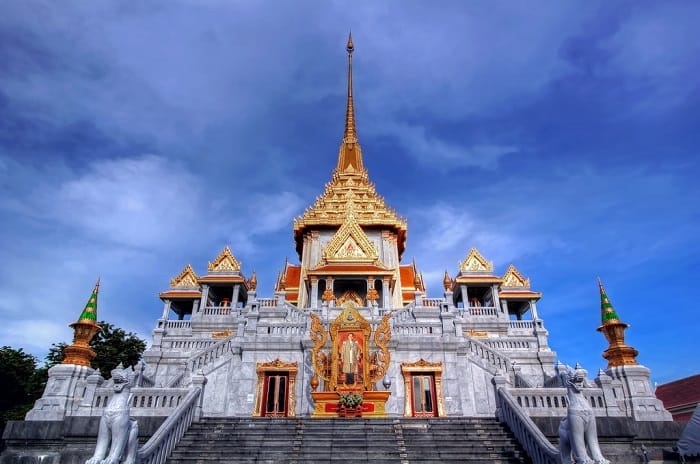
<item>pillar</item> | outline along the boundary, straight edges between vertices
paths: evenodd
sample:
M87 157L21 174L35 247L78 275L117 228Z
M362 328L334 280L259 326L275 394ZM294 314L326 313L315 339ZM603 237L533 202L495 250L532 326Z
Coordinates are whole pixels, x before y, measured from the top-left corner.
M169 315L172 301L168 299L167 298L164 302L164 306L162 316L161 318L166 320L169 319Z
M314 276L310 277L311 283L310 307L316 309L318 306L318 278Z

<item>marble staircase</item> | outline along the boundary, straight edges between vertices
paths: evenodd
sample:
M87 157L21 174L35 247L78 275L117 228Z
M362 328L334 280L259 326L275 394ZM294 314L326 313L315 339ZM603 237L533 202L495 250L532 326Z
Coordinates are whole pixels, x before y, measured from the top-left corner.
M529 463L529 460L510 432L495 419L473 418L426 419L316 419L229 418L205 418L193 424L166 462L174 464L235 463L398 463L481 463L502 464Z

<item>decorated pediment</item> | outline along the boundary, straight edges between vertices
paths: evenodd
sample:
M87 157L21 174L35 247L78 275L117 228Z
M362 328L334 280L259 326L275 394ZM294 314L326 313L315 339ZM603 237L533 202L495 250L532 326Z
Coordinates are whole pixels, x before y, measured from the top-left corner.
M378 262L378 253L376 248L355 220L354 215L351 210L348 214L345 221L338 230L324 250L324 260L327 262Z
M493 263L486 260L475 247L472 247L465 259L460 263L460 272L478 272L493 273Z
M241 270L241 263L235 258L231 252L230 248L226 246L217 258L212 262L208 262L208 272L235 272Z
M179 275L170 280L170 284L171 288L198 288L198 278L191 265L189 263L181 272Z
M502 287L511 287L530 288L530 280L522 275L516 268L512 263L510 265L503 277Z

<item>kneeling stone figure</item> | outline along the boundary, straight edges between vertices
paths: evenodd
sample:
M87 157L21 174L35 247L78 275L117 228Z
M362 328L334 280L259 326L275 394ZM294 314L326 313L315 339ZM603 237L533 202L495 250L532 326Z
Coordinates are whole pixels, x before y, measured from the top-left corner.
M100 420L97 442L93 456L87 460L86 464L135 464L138 445L138 425L136 420L130 417L129 412L131 383L128 371L123 369L121 364L111 373L114 384L114 392L107 405Z

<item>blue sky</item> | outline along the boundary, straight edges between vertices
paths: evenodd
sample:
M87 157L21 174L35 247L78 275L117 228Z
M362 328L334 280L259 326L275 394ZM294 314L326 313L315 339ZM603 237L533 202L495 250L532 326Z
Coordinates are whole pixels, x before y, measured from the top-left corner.
M429 283L428 296L442 296L441 277L446 267L453 276L471 246L476 246L502 274L512 261L544 296L538 306L558 358L567 363L581 362L593 375L604 363L596 276L601 277L620 316L631 325L626 340L640 351L639 361L652 369L652 380L659 383L700 372L696 337L700 328L694 300L700 268L698 158L700 143L700 2L511 2L316 2L178 1L144 3L4 1L0 24L0 222L0 341L43 357L52 342L71 340L68 324L78 317L98 275L102 277L99 317L147 338L163 308L157 296L188 262L201 274L227 243L243 263L245 275L257 269L260 296L271 296L275 276L287 256L295 263L291 221L320 194L334 167L343 129L347 30L353 30L356 114L365 163L378 191L410 224L404 263L414 257Z

